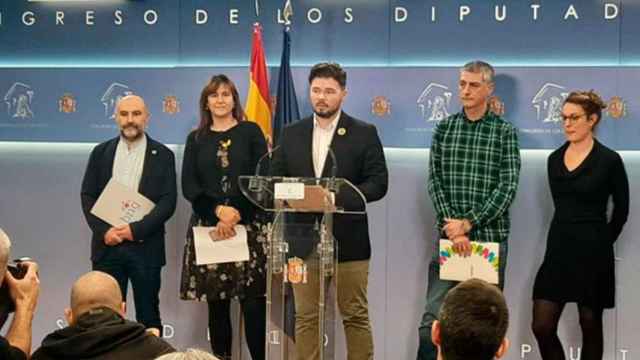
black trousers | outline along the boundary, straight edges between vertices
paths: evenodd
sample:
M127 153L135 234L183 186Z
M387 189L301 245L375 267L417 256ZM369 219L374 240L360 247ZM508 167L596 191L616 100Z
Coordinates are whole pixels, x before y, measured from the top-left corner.
M241 308L245 322L245 335L252 360L265 360L266 312L266 301L265 297L259 297L257 298L247 298L240 301ZM230 310L230 300L216 300L208 302L209 314L209 331L211 348L213 353L223 359L230 359L232 355L232 332Z
M93 263L93 270L107 273L114 277L120 285L123 301L126 301L129 280L131 282L135 305L136 321L142 324L147 328L157 328L162 334L162 325L159 307L159 295L161 284L161 266L151 266L145 265L143 261L132 254L127 254L121 251L117 258L113 256Z

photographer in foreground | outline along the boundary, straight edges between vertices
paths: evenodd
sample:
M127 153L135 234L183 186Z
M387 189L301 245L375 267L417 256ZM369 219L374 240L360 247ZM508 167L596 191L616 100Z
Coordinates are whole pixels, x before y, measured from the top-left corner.
M37 273L38 267L36 263L30 262L22 262L18 265L20 270L25 272L24 278L18 280L7 270L10 256L10 250L11 244L7 235L0 228L0 285L8 286L10 298L15 306L15 312L6 337L0 336L0 359L5 359L12 360L17 359L21 360L30 358L32 334L32 322L36 307L39 294L39 281Z

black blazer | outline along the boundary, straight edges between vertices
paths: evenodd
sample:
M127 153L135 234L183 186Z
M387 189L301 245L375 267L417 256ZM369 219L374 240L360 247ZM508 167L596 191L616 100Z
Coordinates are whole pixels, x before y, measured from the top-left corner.
M134 241L126 241L115 247L105 246L104 241L104 235L112 226L90 213L92 207L112 176L112 168L119 137L107 141L96 146L90 156L83 180L81 194L82 206L85 217L93 233L91 251L91 260L95 263L106 257L114 256L116 250L127 251L139 256L148 266L161 266L166 263L164 237L165 231L164 224L175 212L177 195L176 184L175 156L172 151L162 144L152 139L147 134L147 145L139 189L140 193L155 203L155 208L141 220L130 224Z
M323 172L323 177L333 176L332 171L336 170L336 177L347 179L361 190L368 202L378 201L386 194L388 187L388 172L382 146L375 126L356 119L342 112L340 117L330 146L335 155L337 163L334 167L331 157L327 156ZM313 117L308 117L292 124L285 128L279 142L280 148L275 151L271 171L274 176L307 177L315 177L312 154ZM339 261L365 260L371 257L371 249L368 230L368 220L366 215L351 215L337 214L334 218L334 236L337 242ZM303 215L312 221L317 218L313 215Z

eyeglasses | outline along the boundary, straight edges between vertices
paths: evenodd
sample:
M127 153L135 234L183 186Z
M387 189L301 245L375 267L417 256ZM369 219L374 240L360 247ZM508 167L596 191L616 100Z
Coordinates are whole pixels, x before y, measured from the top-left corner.
M568 121L571 125L575 124L579 119L587 115L584 113L582 114L574 114L567 116L563 114L560 115L562 122L565 123Z

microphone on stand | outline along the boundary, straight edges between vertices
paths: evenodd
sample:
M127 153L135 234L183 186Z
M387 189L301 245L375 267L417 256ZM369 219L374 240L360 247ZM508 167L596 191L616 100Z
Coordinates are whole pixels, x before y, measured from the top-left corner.
M271 157L274 152L281 146L279 145L269 150L264 154L260 157L256 165L254 176L250 178L249 185L249 190L253 192L257 192L256 200L262 201L262 194L265 186L263 177L260 174L262 161L266 159L267 157Z
M328 147L328 154L330 155L332 162L332 166L330 172L330 177L329 181L327 185L328 190L332 192L337 193L338 187L338 185L335 179L336 179L337 173L337 160L335 154L331 148L332 147Z

